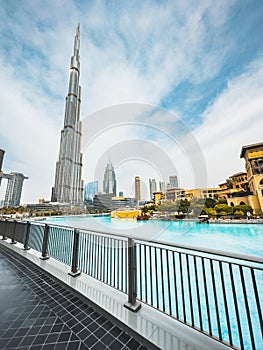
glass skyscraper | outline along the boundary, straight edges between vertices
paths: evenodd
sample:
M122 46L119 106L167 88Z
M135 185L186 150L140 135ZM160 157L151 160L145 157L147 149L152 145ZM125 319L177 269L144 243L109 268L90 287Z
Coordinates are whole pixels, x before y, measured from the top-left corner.
M20 205L20 202L23 185L23 181L29 178L23 175L24 174L18 173L13 172L4 176L8 178L8 182L6 192L4 203L5 208L6 207L15 207Z
M159 181L159 188L161 192L165 192L166 190L166 185L164 181Z
M84 199L88 204L92 204L94 196L98 194L98 181L94 181L94 182L87 183L84 188Z
M1 149L0 150L0 188L1 186L1 182L2 178L8 180L6 189L5 198L0 205L0 207L16 207L20 205L20 202L23 185L24 180L29 178L20 173L15 172L11 172L10 174L2 172L2 167L5 151Z
M116 175L112 163L109 161L105 168L103 183L103 192L106 193L113 193L113 196L116 196Z
M169 176L170 189L171 188L178 188L178 179L176 175L172 176Z

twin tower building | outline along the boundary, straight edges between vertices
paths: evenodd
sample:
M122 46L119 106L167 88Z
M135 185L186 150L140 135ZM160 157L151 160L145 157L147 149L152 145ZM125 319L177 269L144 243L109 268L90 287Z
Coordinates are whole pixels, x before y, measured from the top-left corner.
M55 181L54 187L52 189L51 201L69 203L73 205L83 204L83 182L81 178L82 170L81 136L80 106L81 104L81 88L79 84L80 72L80 58L79 54L80 44L80 25L77 26L75 38L73 54L71 58L70 67L70 72L68 92L66 99L64 122L64 127L61 132L61 136L59 154L59 158L56 164Z

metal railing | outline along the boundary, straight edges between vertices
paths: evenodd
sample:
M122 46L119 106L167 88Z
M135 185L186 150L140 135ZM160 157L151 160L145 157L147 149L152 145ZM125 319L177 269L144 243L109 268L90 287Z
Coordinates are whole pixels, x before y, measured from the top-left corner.
M85 273L127 294L128 289L127 280L127 273L128 265L126 252L127 250L127 240L117 237L107 236L96 233L81 230L79 233L80 237L79 244L78 267Z
M236 254L236 257L225 254L209 254L205 251L182 249L168 243L165 245L136 241L137 254L139 258L137 262L138 294L138 299L190 326L230 346L245 349L260 349L263 344L262 301L259 297L263 295L263 270L262 259L252 258L248 260L243 256Z
M33 248L41 253L41 259L46 259L50 256L70 266L72 276L77 276L81 271L128 295L128 302L124 305L133 311L137 311L141 306L140 302L147 304L191 327L221 342L234 348L246 349L263 349L262 299L263 291L263 258L257 257L227 253L219 251L163 242L151 241L104 233L41 223L0 220L0 233L4 239L9 238L12 244L19 242L23 244L25 249Z

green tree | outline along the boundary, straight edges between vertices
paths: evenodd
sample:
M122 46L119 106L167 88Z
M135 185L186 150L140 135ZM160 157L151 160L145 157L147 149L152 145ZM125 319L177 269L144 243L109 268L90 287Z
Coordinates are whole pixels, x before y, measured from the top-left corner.
M169 212L169 213L173 212L177 212L178 210L179 203L169 200L165 200L167 201L162 202L159 207L158 210L162 212Z
M240 216L241 217L245 215L244 211L241 210L237 210L234 212L235 216Z
M216 216L217 213L215 209L213 208L205 208L204 210L206 214L213 217Z
M252 215L253 211L253 210L251 206L247 205L238 205L234 207L233 206L233 211L235 215L237 211L241 211L244 212L245 215L247 212L250 212Z
M216 211L218 215L229 215L233 212L233 208L229 206L226 204L216 204L214 208Z
M145 206L141 209L143 214L145 214L149 213L149 214L156 210L156 206L153 204L151 205L143 205Z
M190 202L186 199L182 199L181 201L180 199L178 210L178 212L187 213L190 205Z
M227 200L223 198L222 198L218 200L218 204L227 204Z
M206 198L205 203L205 207L208 208L214 208L217 203L217 201L215 199L211 198Z

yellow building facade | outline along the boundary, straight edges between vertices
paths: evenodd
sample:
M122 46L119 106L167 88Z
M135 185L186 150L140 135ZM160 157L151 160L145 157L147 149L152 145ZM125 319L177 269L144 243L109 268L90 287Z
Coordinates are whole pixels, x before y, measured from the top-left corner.
M249 188L251 193L249 196L249 201L256 214L263 214L263 143L258 143L250 145L243 146L241 152L240 157L245 159L245 164L247 173L247 177Z
M120 219L135 219L139 216L141 215L141 210L137 209L127 208L120 208L120 209L112 211L111 214L111 218Z
M164 193L160 191L156 192L153 192L153 201L155 205L159 205L162 201L164 197Z

